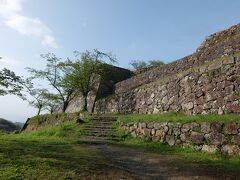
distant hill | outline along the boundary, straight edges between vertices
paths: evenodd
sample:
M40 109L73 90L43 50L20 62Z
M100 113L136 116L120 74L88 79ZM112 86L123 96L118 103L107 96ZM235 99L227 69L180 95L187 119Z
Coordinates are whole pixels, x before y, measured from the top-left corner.
M24 123L20 122L15 122L14 124L19 127L22 128L24 125Z
M1 130L4 131L11 131L20 130L21 128L22 127L18 125L21 125L19 123L15 124L7 120L0 118L0 132Z

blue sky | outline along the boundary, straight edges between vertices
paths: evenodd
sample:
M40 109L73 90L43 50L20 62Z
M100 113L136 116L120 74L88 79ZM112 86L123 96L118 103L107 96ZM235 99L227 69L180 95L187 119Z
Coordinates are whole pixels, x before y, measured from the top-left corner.
M72 56L74 49L82 52L86 50L98 49L106 52L111 51L117 58L120 66L129 67L129 62L133 60L142 60L161 59L167 63L193 53L206 36L231 26L240 22L240 1L236 0L203 0L199 1L185 0L82 0L0 0L0 54L3 58L0 68L5 67L10 68L21 75L27 75L24 68L28 66L39 68L43 66L44 62L38 55L49 52L53 52L63 58ZM27 117L33 116L36 110L30 107L24 102L13 96L0 97L0 117L6 118L15 121L25 121Z

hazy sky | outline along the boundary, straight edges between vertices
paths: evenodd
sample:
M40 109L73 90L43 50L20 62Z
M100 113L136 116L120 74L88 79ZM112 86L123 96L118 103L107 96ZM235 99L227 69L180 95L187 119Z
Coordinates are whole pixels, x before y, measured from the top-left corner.
M63 58L72 56L72 52L75 50L82 52L86 50L98 49L105 52L112 51L116 56L119 62L119 66L128 67L131 60L144 60L159 59L163 60L167 63L193 53L206 36L240 22L239 0L174 0L0 0L0 54L3 58L0 64L0 69L7 67L15 71L21 75L27 75L24 68L28 66L39 68L43 67L44 61L40 58L40 54L52 52ZM25 122L26 118L35 114L37 110L28 106L28 104L13 96L8 96L4 97L0 97L0 117L15 121Z

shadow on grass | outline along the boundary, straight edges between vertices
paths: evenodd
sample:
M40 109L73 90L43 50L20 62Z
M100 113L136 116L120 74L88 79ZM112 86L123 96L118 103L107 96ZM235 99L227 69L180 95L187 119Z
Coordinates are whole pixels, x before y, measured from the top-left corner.
M82 177L92 177L97 176L103 172L110 171L111 166L110 168L106 163L104 159L100 156L99 156L95 150L86 144L77 144L64 142L60 142L51 140L41 140L13 139L11 140L1 139L0 144L0 179L78 179Z

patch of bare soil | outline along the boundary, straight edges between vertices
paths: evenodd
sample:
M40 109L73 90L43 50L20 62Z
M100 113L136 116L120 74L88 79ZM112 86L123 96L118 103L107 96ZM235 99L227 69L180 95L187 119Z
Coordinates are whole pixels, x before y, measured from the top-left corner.
M186 161L175 156L159 154L160 153L147 152L143 150L119 146L111 145L97 145L93 147L98 149L103 156L108 160L111 166L117 169L120 169L131 174L135 179L166 179L177 180L204 179L202 180L215 179L217 180L222 179L238 179L240 175L240 172L236 174L232 174L223 170L223 168L219 167L213 167L206 164L202 164ZM120 176L115 179L125 179Z

